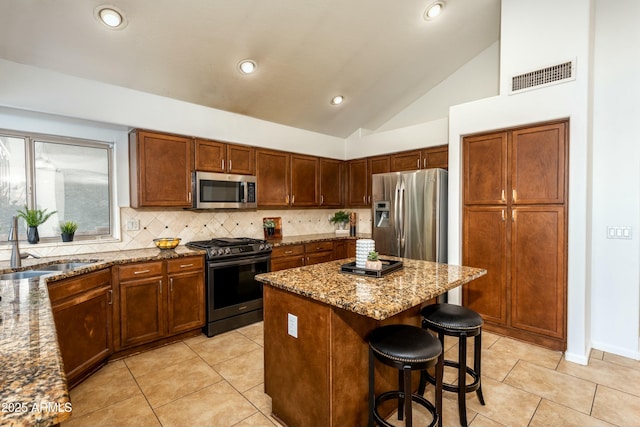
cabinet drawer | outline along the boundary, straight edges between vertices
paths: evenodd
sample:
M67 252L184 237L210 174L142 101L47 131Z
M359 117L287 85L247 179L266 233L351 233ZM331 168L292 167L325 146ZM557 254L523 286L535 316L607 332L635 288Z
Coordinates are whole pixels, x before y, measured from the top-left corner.
M318 252L325 251L333 251L333 241L321 241L323 242L318 242L306 243L305 246L305 252L308 253Z
M80 276L49 283L48 288L49 296L52 303L75 296L86 291L99 288L105 286L110 286L110 281L111 277L109 268L99 271L86 274Z
M274 247L272 251L272 258L285 257L296 255L303 255L305 250L304 245L288 245L284 246Z
M152 262L148 262L124 265L118 267L119 277L120 280L124 280L147 277L160 276L162 275L162 261L154 261Z
M185 271L200 270L204 270L204 256L198 256L196 257L187 257L167 260L167 274L177 273Z

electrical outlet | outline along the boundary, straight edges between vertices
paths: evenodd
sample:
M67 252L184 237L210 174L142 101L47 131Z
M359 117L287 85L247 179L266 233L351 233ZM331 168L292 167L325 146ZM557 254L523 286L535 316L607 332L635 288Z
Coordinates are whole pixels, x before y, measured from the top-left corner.
M136 219L130 219L126 221L126 230L129 231L136 231L140 229L140 221Z
M298 338L298 320L297 316L288 313L288 334L294 337L294 338Z

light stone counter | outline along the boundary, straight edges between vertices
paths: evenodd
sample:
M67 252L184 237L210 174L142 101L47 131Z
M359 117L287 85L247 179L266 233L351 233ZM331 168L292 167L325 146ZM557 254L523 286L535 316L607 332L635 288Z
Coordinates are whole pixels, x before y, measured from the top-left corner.
M319 264L267 273L256 276L257 280L275 287L336 307L378 320L384 320L410 308L443 294L448 291L482 276L487 273L484 269L385 256L384 259L400 259L403 263L403 268L380 278L358 276L340 272L340 265L356 260L351 258Z

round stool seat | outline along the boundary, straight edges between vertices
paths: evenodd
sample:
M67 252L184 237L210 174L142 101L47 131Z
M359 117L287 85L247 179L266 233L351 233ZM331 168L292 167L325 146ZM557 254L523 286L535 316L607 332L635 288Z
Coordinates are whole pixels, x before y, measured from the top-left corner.
M433 304L423 308L421 312L425 322L429 328L440 328L452 331L469 331L477 329L479 330L484 323L482 317L474 311L462 306L451 304Z
M406 415L405 426L411 427L413 422L412 407L412 402L417 403L428 411L433 418L428 427L434 427L440 420L439 412L437 408L420 394L412 393L411 371L423 371L435 365L442 356L442 345L440 341L425 329L410 325L394 324L380 327L372 331L369 335L369 427L375 425L390 427L394 427L384 419L378 411L378 406L388 400L398 400L398 420L403 420ZM375 390L375 374L374 363L375 359L398 370L398 389L384 392L376 397ZM440 385L442 382L442 369L435 372Z
M369 335L369 344L379 360L385 359L402 364L408 363L413 364L429 363L436 360L442 350L441 345L437 338L430 334L427 330L413 326L407 325L397 324L395 325L389 325L377 328Z

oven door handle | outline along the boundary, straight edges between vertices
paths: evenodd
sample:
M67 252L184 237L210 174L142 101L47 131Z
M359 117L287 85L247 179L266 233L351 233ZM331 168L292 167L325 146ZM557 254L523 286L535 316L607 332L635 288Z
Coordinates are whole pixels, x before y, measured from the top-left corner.
M250 257L246 258L237 258L225 261L219 261L211 260L207 262L207 266L211 269L222 268L230 266L236 266L253 264L262 262L266 261L270 261L271 256L272 255L268 254L263 256Z

